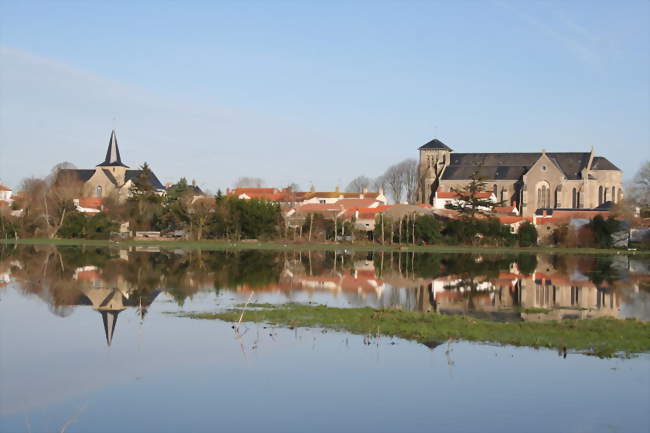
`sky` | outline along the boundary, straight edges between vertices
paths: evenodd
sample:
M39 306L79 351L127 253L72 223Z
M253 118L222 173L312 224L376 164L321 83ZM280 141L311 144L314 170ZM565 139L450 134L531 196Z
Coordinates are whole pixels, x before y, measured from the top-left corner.
M300 2L296 1L177 1L45 2L0 0L0 183L16 188L24 177L47 175L54 165L67 160L79 168L92 168L103 160L111 131L115 127L123 161L134 169L146 160L163 183L185 177L212 191L229 187L240 176L262 177L270 187L292 184L330 190L360 175L378 176L390 165L407 158L417 158L417 148L436 136L457 152L490 152L589 151L592 147L623 170L628 180L650 156L650 2L642 1L509 2L505 1Z

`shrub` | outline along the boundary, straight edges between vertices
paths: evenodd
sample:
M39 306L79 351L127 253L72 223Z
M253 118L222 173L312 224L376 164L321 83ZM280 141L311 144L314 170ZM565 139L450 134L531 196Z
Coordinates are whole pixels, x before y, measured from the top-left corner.
M517 235L518 235L518 241L520 246L525 247L533 246L537 245L537 241L538 235L537 231L534 225L530 222L527 221L522 224L519 227Z

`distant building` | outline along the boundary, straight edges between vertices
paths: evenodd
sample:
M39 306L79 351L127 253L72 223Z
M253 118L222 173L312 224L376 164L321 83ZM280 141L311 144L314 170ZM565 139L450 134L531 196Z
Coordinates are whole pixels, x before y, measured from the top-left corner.
M596 156L593 149L589 152L561 152L521 153L457 153L439 140L434 139L419 148L420 202L433 204L437 192L451 192L452 188L462 188L469 183L474 172L478 172L498 201L508 205L515 205L523 217L532 217L538 208L592 209L608 202L616 203L622 200L623 192L621 187L622 171L604 157Z
M60 171L62 175L70 173L75 175L78 179L84 183L84 197L94 197L101 198L106 197L113 193L117 193L118 199L123 200L129 196L129 191L134 182L141 174L141 170L134 170L130 168L122 162L115 131L113 130L110 137L108 147L104 161L99 164L93 169L65 169ZM165 189L155 174L152 171L149 181L153 187L158 193L163 194Z
M9 208L11 205L13 201L12 194L13 191L9 188L1 184L0 185L0 209L5 208Z

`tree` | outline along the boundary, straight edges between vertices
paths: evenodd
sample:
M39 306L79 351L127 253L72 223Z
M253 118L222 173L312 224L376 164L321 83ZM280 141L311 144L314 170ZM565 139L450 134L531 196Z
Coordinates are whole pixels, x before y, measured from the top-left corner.
M418 183L418 162L414 159L406 159L399 164L400 168L404 173L404 182L405 188L406 198L409 203L414 203L417 201Z
M393 199L394 203L400 203L402 195L404 190L405 180L405 174L403 170L398 163L389 167L384 174L383 178L387 187L388 192Z
M487 184L481 176L477 168L471 175L471 180L468 184L461 188L454 187L450 189L458 196L455 202L446 204L446 208L456 210L464 217L474 220L477 215L486 214L496 205L489 199L481 197L481 193L487 192Z
M21 221L21 234L54 238L63 224L67 215L75 209L74 199L82 196L83 184L74 172L64 170L73 166L68 163L61 163L54 166L49 176L45 179L33 178L24 179L20 187L21 193L21 202L23 209L23 217Z
M601 248L611 248L613 245L613 240L612 235L619 230L620 224L617 220L610 218L606 220L599 214L592 219L589 226L593 234L596 244Z
M132 230L150 230L161 215L162 211L161 202L161 197L157 194L152 182L153 175L150 168L146 162L140 168L140 172L134 180L129 192L128 205L130 221L130 226Z
M83 183L73 171L67 170L74 167L72 164L64 162L56 165L46 181L49 186L46 203L46 211L49 217L47 218L50 229L50 237L56 236L60 228L63 224L65 220L66 214L75 210L74 199L78 199L82 197L83 193Z
M241 177L236 180L234 184L234 188L261 188L265 183L263 179L256 177Z
M520 225L517 233L518 237L519 245L523 247L528 247L537 245L538 234L535 226L531 222L526 221Z
M637 172L632 182L630 189L630 198L639 206L643 208L650 208L650 161L646 161Z
M196 197L189 206L189 210L190 230L197 241L203 239L204 231L212 213L214 213L216 200L210 197Z
M354 179L346 186L345 191L348 192L361 193L365 190L370 188L373 182L373 180L367 177L362 175Z

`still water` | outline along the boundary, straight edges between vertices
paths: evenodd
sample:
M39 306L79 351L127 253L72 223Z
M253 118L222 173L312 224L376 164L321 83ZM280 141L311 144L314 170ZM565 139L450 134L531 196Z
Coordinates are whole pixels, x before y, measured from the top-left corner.
M246 323L237 339L229 323L176 317L178 311L218 311L243 302L314 303L340 307L365 306L408 309L438 314L465 314L489 320L508 321L578 319L602 316L650 320L650 260L642 257L570 255L371 254L346 252L190 251L151 251L39 247L25 247L2 251L0 258L0 432L346 431L545 432L648 432L650 423L650 353L627 359L601 359L576 353L560 356L556 351L451 341L432 348L410 341L386 338L363 344L363 336L317 329L291 329Z

